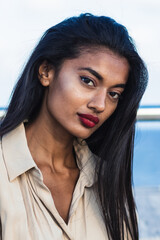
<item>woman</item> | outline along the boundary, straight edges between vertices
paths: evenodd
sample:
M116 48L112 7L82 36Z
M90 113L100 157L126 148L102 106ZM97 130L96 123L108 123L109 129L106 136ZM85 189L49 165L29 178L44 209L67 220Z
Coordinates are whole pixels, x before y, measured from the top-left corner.
M109 17L99 17L88 14L82 14L78 17L72 17L47 30L32 54L14 90L13 95L6 114L1 123L0 131L1 139L0 168L0 201L1 235L2 240L15 239L56 239L95 240L111 239L116 240L129 239L138 240L138 231L134 201L132 193L132 163L135 125L137 109L147 83L147 71L125 27L119 24Z

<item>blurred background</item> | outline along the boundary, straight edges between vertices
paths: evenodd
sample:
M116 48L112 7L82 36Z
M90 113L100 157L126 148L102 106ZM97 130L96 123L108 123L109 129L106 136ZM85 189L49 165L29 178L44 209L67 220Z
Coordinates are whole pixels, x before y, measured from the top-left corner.
M140 231L140 239L147 240L160 240L160 45L160 0L114 0L110 1L106 0L81 0L77 1L73 0L13 0L1 0L0 3L0 67L1 71L0 84L0 116L7 105L12 89L27 60L40 37L41 37L45 30L66 18L82 13L89 12L98 15L105 15L113 18L120 23L126 26L130 34L135 41L138 50L148 67L149 75L149 82L147 90L141 102L136 129L136 135L134 161L133 187L136 200Z

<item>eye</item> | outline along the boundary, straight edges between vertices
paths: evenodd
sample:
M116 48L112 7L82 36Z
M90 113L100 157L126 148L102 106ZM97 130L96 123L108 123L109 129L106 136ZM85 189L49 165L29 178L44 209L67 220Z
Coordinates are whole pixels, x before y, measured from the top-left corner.
M109 92L109 94L112 98L116 100L121 99L121 97L122 97L120 93L114 92Z
M83 82L87 85L91 86L95 86L95 85L94 81L87 77L84 77L82 76L80 77Z

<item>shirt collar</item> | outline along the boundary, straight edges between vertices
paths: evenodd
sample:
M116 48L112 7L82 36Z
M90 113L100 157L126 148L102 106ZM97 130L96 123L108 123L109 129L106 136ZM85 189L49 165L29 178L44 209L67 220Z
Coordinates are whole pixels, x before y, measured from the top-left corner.
M6 167L8 174L9 180L12 181L17 177L34 167L38 168L32 157L27 144L27 141L25 133L24 124L22 123L16 128L7 134L2 137L2 148L4 160L5 161ZM85 177L86 181L86 186L90 187L91 186L93 185L96 179L95 176L95 167L97 159L97 156L96 156L90 151L86 142L85 141L80 139L76 139L73 143L76 155L77 164L79 168L83 173Z
M3 155L7 170L9 179L11 181L13 180L20 175L32 168L36 166L36 165L31 155L27 145L27 141L26 139L24 125L22 124L7 134L2 137L2 147Z
M77 139L74 142L74 147L76 155L77 164L83 175L85 179L86 184L85 182L86 187L90 187L97 181L97 177L95 169L96 169L96 164L99 158L91 152L85 140Z

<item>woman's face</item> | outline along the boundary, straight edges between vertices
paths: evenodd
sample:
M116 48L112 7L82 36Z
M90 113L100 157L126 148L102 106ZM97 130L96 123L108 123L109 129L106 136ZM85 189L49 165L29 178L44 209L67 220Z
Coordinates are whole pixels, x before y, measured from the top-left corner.
M109 118L116 108L121 95L124 90L127 81L129 70L129 65L126 59L115 54L111 51L107 49L102 49L98 50L94 50L89 52L84 52L77 58L69 60L65 60L57 77L55 77L53 69L46 70L46 62L41 65L39 70L41 77L40 82L45 86L49 86L46 90L45 99L43 106L45 105L45 116L54 128L62 130L68 134L85 139L87 138L96 130Z

